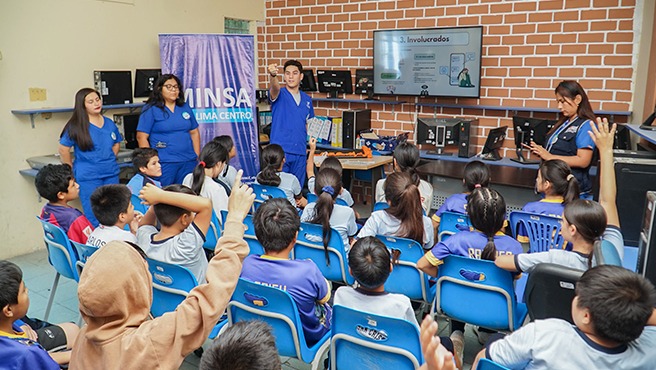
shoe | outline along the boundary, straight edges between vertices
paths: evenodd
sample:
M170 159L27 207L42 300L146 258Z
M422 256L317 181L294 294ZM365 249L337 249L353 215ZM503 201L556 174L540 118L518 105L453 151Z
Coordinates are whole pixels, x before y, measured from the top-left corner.
M474 333L476 334L478 341L481 345L485 345L489 339L492 333L480 330L480 327L474 327Z
M464 335L462 331L456 330L449 336L453 344L455 355L456 366L458 369L462 369L464 354Z

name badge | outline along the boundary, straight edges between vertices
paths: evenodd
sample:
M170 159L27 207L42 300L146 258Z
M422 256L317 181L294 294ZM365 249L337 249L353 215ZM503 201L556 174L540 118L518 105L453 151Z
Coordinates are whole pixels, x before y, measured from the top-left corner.
M188 120L189 118L190 120L190 114L187 112L183 112L182 115L183 118Z

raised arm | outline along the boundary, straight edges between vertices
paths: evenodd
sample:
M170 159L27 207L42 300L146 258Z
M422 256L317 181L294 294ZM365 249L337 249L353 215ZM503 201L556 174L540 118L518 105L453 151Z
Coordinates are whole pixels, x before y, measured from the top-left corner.
M606 118L601 119L597 117L596 124L592 123L590 132L589 133L596 145L599 151L600 163L599 173L600 179L599 202L606 212L607 216L607 225L620 226L616 202L616 194L617 194L613 152L613 142L617 124L613 124L611 128Z
M280 91L280 85L277 77L278 69L278 65L274 63L275 64L269 64L268 69L268 71L270 75L270 98L272 101L277 99L278 96Z
M315 176L314 169L314 160L316 148L316 138L312 137L311 137L309 142L309 146L310 148L306 166L306 171L308 179L313 177Z
M162 190L154 185L148 183L141 189L139 197L151 206L156 204L161 203L179 207L187 210L196 213L194 222L205 235L208 231L212 213L212 204L209 199L194 195ZM238 176L240 180L242 176Z

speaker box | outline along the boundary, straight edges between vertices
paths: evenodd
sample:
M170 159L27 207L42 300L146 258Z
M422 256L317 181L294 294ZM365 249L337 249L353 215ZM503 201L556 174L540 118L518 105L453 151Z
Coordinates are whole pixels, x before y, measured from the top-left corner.
M94 85L96 90L100 92L104 105L130 104L133 102L132 95L132 80L131 71L94 71Z
M641 216L643 217L641 225L637 265L637 272L641 274L651 281L653 285L656 284L656 227L655 223L656 213L656 192L649 191L646 196L644 210Z
M114 114L114 121L122 132L124 139L126 149L134 149L138 148L138 143L136 138L137 128L139 117L139 113L134 113L130 114Z
M343 128L342 143L343 143L342 147L354 149L356 145L355 141L357 136L360 132L371 128L371 109L364 109L362 110L348 110L343 112L342 121Z

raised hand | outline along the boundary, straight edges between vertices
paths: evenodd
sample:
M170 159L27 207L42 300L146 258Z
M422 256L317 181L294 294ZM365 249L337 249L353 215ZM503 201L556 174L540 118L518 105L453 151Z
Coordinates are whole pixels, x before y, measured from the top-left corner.
M239 221L243 221L245 217L248 213L255 199L255 195L249 186L241 183L243 172L243 170L239 170L236 176L228 203L228 218L238 219Z

